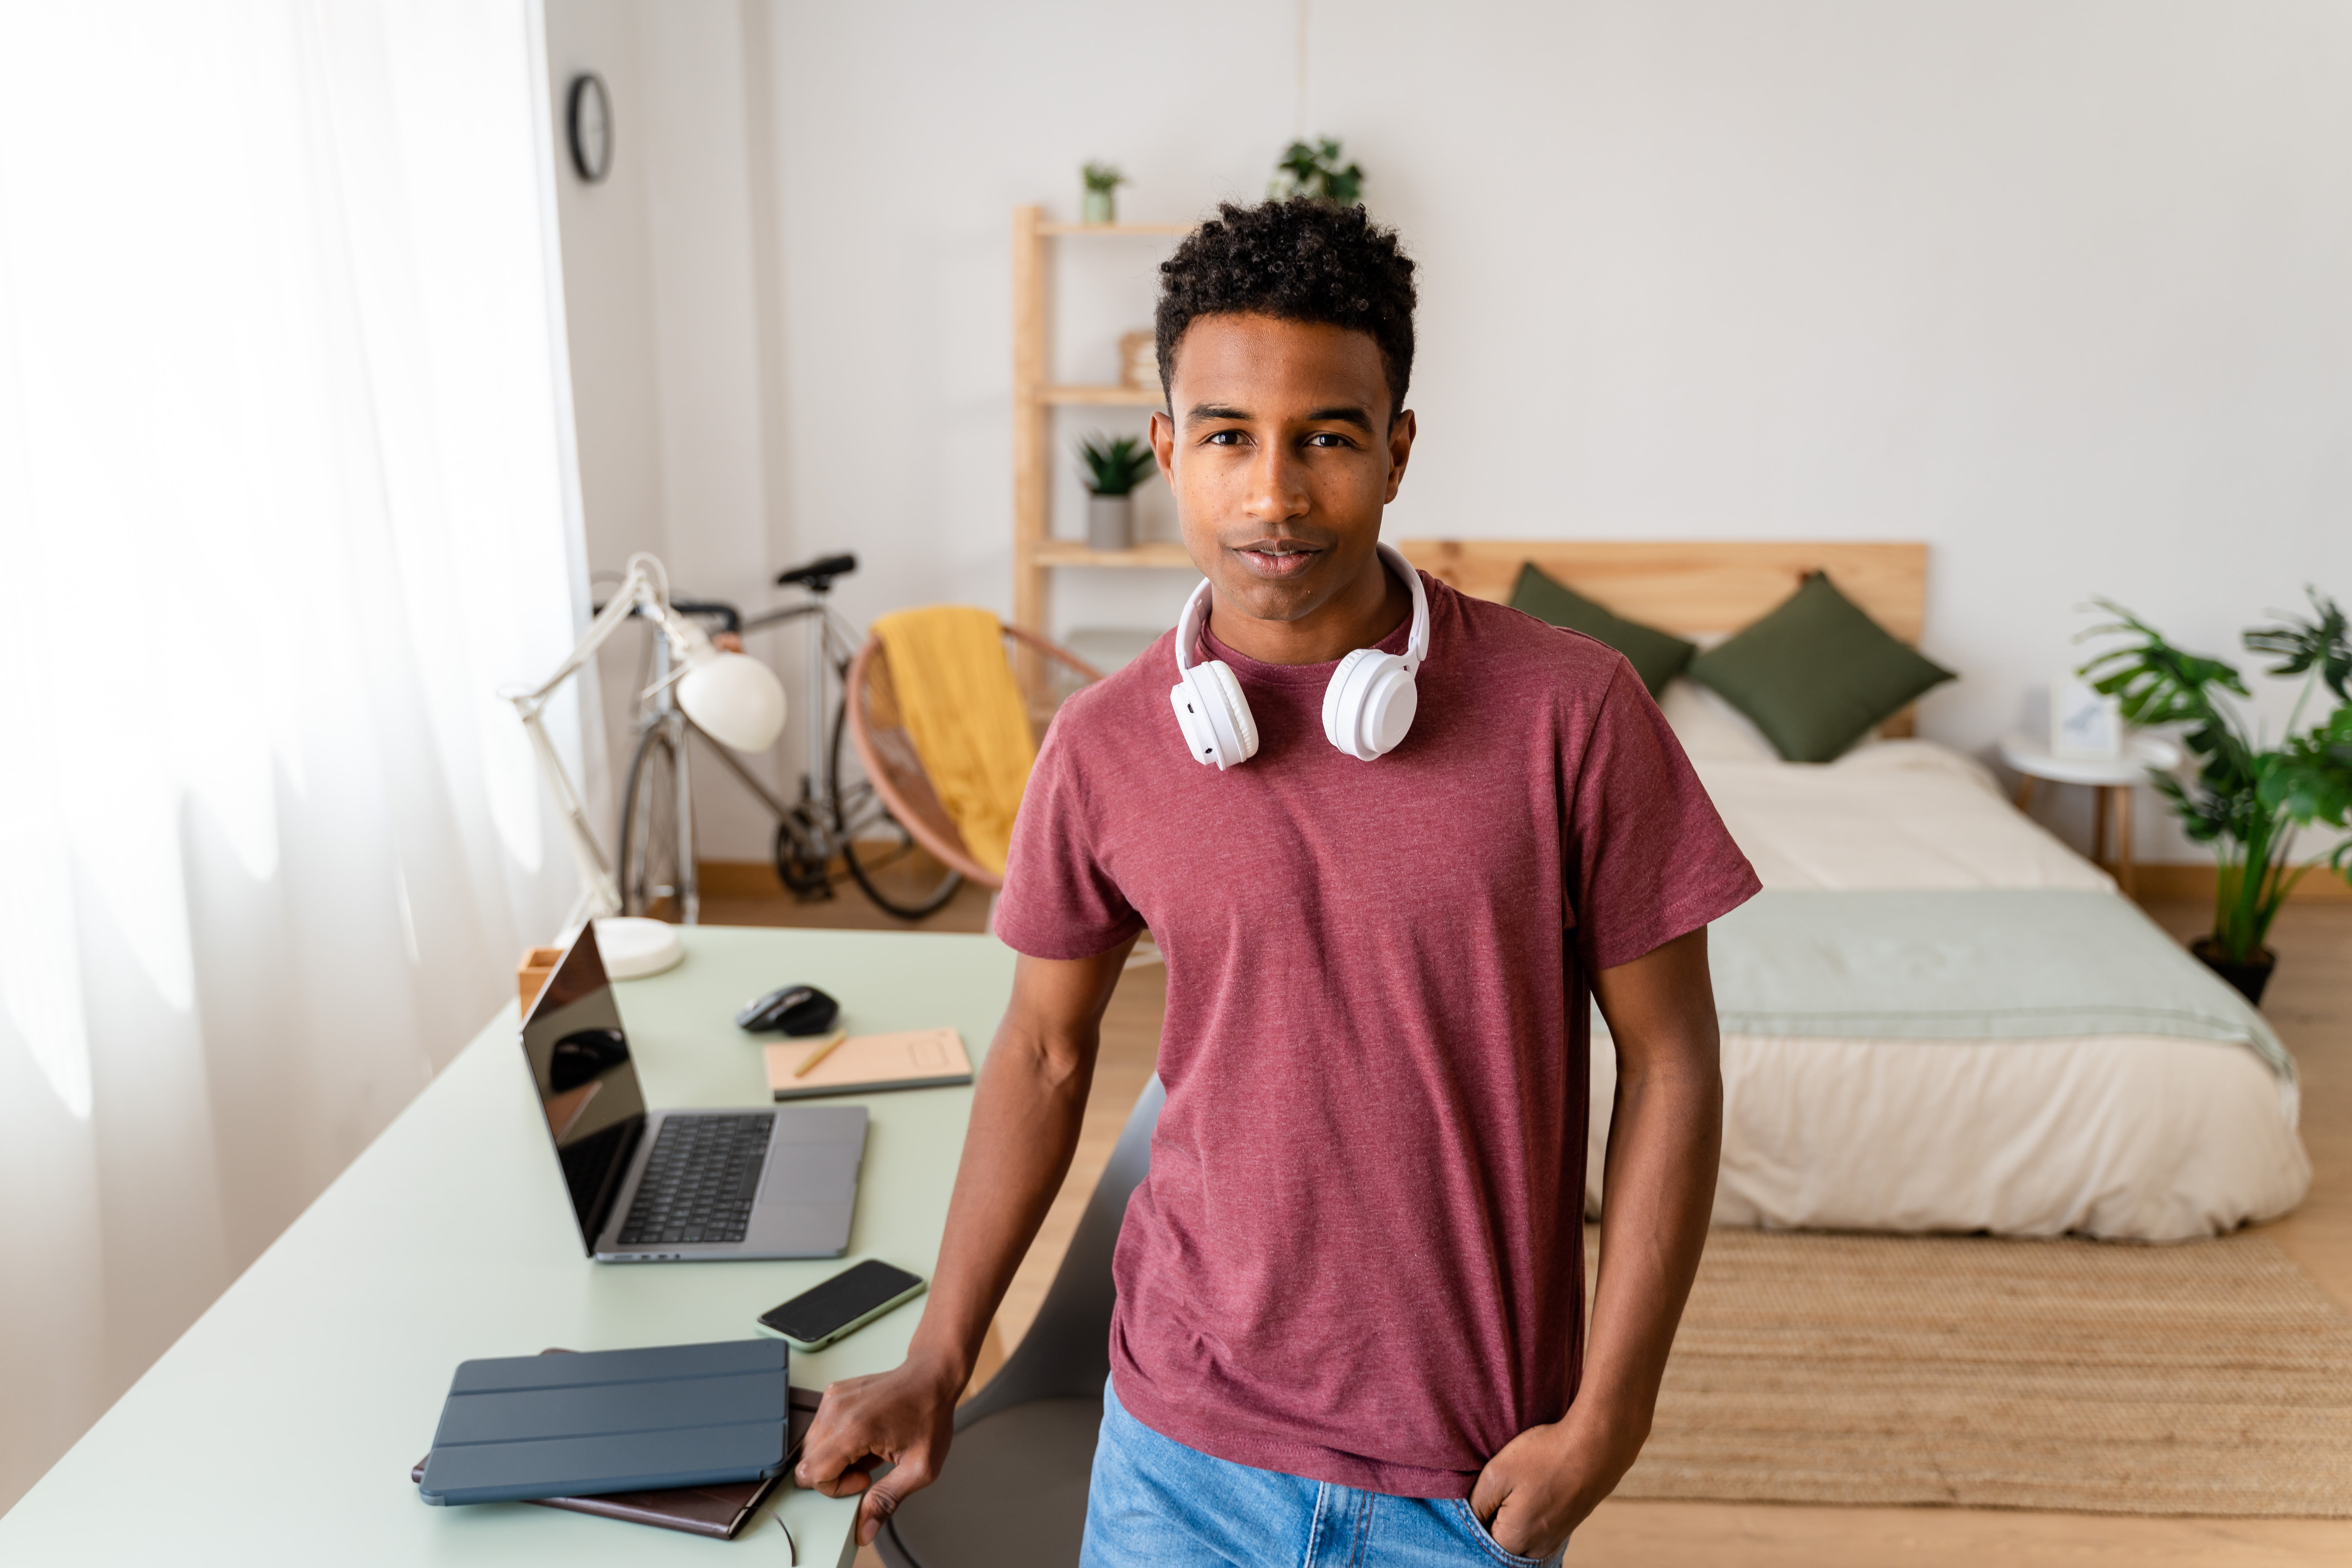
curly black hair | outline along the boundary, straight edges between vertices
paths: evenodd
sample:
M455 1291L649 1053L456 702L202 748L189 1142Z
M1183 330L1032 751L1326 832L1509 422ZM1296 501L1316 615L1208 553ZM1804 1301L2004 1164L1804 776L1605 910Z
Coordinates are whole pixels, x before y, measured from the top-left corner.
M1396 232L1375 224L1362 208L1297 197L1244 206L1223 203L1217 217L1201 224L1161 266L1162 285L1155 319L1157 357L1165 397L1169 393L1176 347L1195 318L1218 314L1255 314L1365 331L1377 344L1391 396L1391 419L1403 406L1413 353L1414 262L1402 250Z

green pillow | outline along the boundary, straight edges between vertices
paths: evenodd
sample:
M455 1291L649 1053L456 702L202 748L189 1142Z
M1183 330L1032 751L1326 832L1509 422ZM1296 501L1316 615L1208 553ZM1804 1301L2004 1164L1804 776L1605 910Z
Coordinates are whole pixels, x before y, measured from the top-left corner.
M1530 563L1525 563L1509 605L1550 624L1582 633L1612 647L1628 658L1654 700L1659 697L1667 682L1683 670L1697 651L1696 645L1654 628L1624 618L1561 584Z
M1833 585L1825 573L1814 573L1780 606L1722 644L1697 655L1687 668L1689 677L1718 693L1754 721L1786 760L1809 763L1830 761L1927 690L1956 677L1888 634Z

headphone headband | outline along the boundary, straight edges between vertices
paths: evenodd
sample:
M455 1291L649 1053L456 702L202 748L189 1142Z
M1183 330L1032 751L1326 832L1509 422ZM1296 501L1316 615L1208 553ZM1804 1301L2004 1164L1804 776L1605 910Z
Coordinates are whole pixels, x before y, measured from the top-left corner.
M1430 634L1426 591L1419 574L1399 552L1384 542L1376 544L1378 559L1408 587L1412 603L1411 626L1403 658L1407 673L1415 673L1427 657ZM1175 658L1180 675L1192 668L1192 650L1206 620L1212 585L1205 575L1186 602L1177 629Z

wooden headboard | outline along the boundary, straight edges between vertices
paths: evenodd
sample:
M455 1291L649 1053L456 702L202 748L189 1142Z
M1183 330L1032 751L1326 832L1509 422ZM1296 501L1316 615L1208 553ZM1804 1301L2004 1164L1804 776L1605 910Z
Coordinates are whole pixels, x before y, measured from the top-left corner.
M1466 595L1507 602L1524 563L1531 562L1554 579L1622 616L1690 638L1738 631L1786 600L1810 571L1826 571L1838 588L1899 640L1916 645L1924 626L1927 547L1924 542L1594 542L1546 540L1403 541L1397 546L1412 563Z

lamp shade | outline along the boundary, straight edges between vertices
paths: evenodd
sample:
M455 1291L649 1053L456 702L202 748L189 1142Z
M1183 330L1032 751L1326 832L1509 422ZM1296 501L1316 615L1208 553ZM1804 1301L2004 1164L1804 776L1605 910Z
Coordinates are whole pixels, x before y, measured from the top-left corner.
M688 719L716 741L734 750L755 753L775 743L785 720L786 700L781 682L767 666L743 654L699 648L689 658L690 668L677 685L677 700Z

